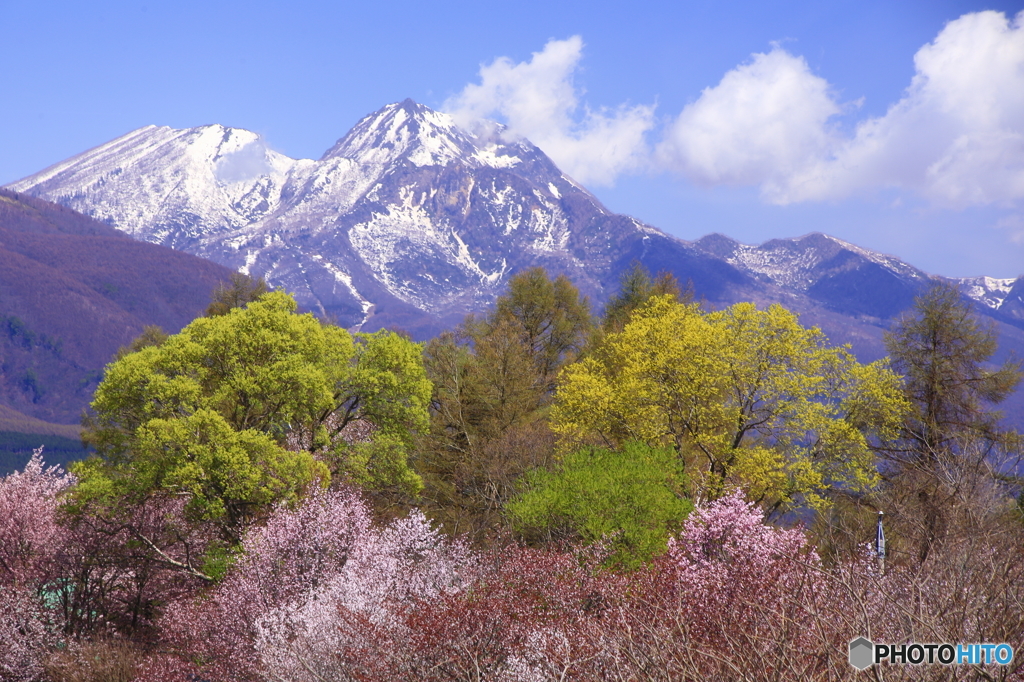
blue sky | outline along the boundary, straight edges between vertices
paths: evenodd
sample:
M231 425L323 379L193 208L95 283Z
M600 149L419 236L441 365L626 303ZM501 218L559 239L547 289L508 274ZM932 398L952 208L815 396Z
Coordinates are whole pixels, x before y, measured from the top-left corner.
M216 122L260 132L272 148L293 157L319 157L363 115L406 96L465 118L494 117L537 143L613 210L628 213L687 240L717 231L749 243L821 231L897 256L938 275L1015 277L1024 273L1024 29L1021 2L596 2L436 3L216 2L48 2L3 2L0 59L6 75L0 97L0 183L11 182L147 123L182 128Z

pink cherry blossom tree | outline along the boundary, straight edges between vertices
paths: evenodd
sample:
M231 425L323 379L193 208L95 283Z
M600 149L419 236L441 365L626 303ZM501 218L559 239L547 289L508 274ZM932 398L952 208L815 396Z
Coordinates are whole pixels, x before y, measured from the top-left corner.
M63 530L55 520L59 503L58 495L73 482L73 477L68 476L58 467L44 467L41 448L36 450L24 469L0 479L0 519L4 520L0 525L0 583L9 584L15 583L33 588L46 580L61 546Z
M23 682L37 679L42 672L42 661L60 637L63 622L59 610L47 607L44 598L48 585L54 576L65 533L57 522L58 496L73 480L57 467L44 467L41 448L36 450L23 470L0 478L0 644L0 679Z

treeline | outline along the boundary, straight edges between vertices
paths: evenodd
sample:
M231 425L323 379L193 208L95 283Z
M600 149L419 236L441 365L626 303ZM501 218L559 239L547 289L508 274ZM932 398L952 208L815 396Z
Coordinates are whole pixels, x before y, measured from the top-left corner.
M1020 382L1020 364L989 365L996 339L945 285L931 288L886 337L891 359L864 365L780 306L706 310L672 278L635 267L598 319L569 280L532 269L515 277L492 311L420 345L395 330L356 335L297 312L291 297L240 276L218 291L206 315L170 337L153 327L118 355L97 390L83 436L97 454L63 472L45 468L39 456L0 484L0 594L0 675L11 680L511 680L840 679L853 676L846 645L861 634L880 642L1024 643L1024 540L1017 469L1021 438L1001 428L996 407ZM885 511L888 552L883 562L869 551L878 511ZM1015 664L960 666L975 677L1015 679ZM948 668L886 669L889 679L949 678Z
M45 450L48 463L65 467L88 456L89 452L78 439L57 435L0 430L0 471L16 471L24 468L27 458L25 454L41 447Z

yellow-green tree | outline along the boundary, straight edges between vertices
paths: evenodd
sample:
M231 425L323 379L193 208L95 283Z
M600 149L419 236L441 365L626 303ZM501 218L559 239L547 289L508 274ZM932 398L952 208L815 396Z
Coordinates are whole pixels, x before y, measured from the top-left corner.
M638 310L620 333L610 333L592 354L562 371L552 415L553 426L565 452L590 442L615 447L630 441L673 446L687 468L694 501L716 498L735 485L773 509L799 504L820 507L827 503L827 492L835 487L862 491L876 484L877 475L871 441L893 438L907 406L897 377L883 362L861 365L843 348L830 346L820 330L802 328L795 315L776 304L763 311L745 302L721 311L705 313L696 305L676 302L669 296L660 296Z
M142 504L153 495L186 498L191 518L217 525L226 539L236 539L243 524L270 505L296 499L309 486L326 485L331 475L368 487L400 486L415 491L422 484L406 460L414 431L427 429L431 386L424 371L420 346L390 332L353 336L343 329L321 323L308 314L297 314L295 301L285 293L271 292L244 307L232 307L225 314L197 319L179 333L111 362L91 404L94 413L87 421L84 437L98 454L74 468L80 482L74 493L75 504L92 506Z
M610 562L621 566L634 567L665 551L669 536L678 531L694 505L685 497L686 479L682 464L671 447L654 448L642 443L630 442L615 450L597 447L582 448L565 454L553 468L537 467L526 475L519 495L508 504L506 511L515 526L522 531L551 539L578 539L588 542L608 541L611 551Z

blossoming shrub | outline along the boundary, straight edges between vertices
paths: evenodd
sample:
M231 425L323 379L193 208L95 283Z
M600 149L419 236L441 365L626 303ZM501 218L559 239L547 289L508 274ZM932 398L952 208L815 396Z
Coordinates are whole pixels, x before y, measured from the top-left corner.
M314 679L324 675L337 677L338 661L347 661L344 669L384 640L398 624L402 605L462 587L474 561L465 545L444 538L418 511L381 529L372 527L369 509L356 492L348 489L314 494L295 509L279 508L264 527L252 528L243 539L242 552L221 583L206 594L171 605L163 622L165 642L173 656L156 656L148 665L148 678L157 679L169 670L228 679Z
M58 467L44 467L41 449L35 451L24 470L0 478L0 679L13 682L28 682L42 675L45 656L59 640L63 621L61 613L46 596L66 534L57 522L58 494L72 482Z

